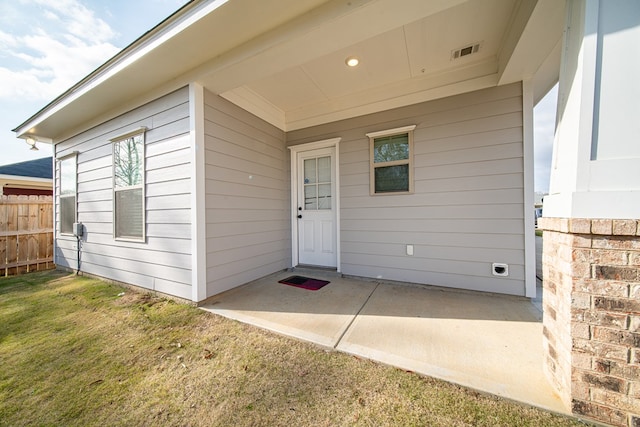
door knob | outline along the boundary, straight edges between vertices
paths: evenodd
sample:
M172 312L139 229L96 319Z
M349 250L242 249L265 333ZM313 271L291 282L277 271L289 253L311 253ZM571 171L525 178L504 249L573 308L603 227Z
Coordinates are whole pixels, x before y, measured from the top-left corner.
M302 215L300 214L296 216L298 217L296 218L301 219L302 217Z

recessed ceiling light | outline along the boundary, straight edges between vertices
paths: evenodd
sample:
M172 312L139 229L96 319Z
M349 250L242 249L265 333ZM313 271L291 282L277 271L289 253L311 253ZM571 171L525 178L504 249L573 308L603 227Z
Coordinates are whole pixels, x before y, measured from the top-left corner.
M345 60L346 65L350 67L355 67L359 64L359 60L357 57L353 56L349 57Z

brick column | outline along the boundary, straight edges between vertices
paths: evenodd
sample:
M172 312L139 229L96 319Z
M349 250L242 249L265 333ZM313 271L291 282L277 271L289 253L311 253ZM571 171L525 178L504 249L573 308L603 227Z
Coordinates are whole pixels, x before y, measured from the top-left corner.
M640 220L541 218L538 225L544 230L543 243L543 307L543 343L546 355L545 371L567 404L571 405L573 413L620 427L640 427Z

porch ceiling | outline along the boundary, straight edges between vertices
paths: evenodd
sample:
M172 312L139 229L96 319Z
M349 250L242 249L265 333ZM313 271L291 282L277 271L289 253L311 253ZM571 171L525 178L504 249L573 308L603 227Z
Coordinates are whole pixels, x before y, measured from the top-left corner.
M253 0L212 0L191 3L149 32L15 129L18 137L39 136L41 141L57 141L130 110L163 94L194 81L280 128L288 131L533 77L536 90L542 94L557 80L565 1L553 0L282 0L271 2L257 2ZM451 51L479 43L478 53L452 60ZM361 65L350 69L345 64L346 56L358 56Z
M336 25L334 33L320 31L313 43L288 40L287 58L278 58L279 67L271 73L254 72L247 83L227 91L218 91L222 96L284 130L288 131L451 95L534 77L536 96L541 98L557 79L564 10L564 1L551 2L522 0L475 0L471 1L449 1L437 7L422 8L411 1L411 15L398 12L398 2L380 2L356 13L343 26L359 26L366 30L366 38ZM457 58L452 57L455 50L479 44L477 53ZM219 88L218 73L201 80L208 87ZM345 60L353 55L361 61L355 68L347 67ZM254 63L252 69L261 71L263 64ZM325 47L330 42L331 50Z
M279 117L281 127L289 130L386 108L429 97L424 91L476 79L478 88L497 84L498 58L502 50L506 32L521 2L508 0L483 0L470 2L450 2L451 6L419 19L414 15L410 15L411 22L389 29L376 20L385 21L392 10L375 17L364 16L360 25L374 29L380 27L381 31L373 31L370 37L354 43L343 37L341 41L333 44L337 49L264 77L260 77L221 95L255 113L262 114L255 106L270 106L269 117ZM477 53L452 60L452 51L474 44L481 45ZM345 64L346 58L353 56L360 60L360 65L352 68ZM299 49L313 49L306 45Z

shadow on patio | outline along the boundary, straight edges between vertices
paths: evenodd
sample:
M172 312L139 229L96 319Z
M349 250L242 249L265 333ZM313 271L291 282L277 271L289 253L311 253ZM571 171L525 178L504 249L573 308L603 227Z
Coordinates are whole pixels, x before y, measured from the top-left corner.
M332 282L316 292L277 283L282 279L295 273L283 271L221 294L206 302L202 309L279 333L415 372L561 413L569 411L554 392L543 373L542 329L542 313L529 299L428 287L374 282L342 277L335 274L314 271L311 276Z

